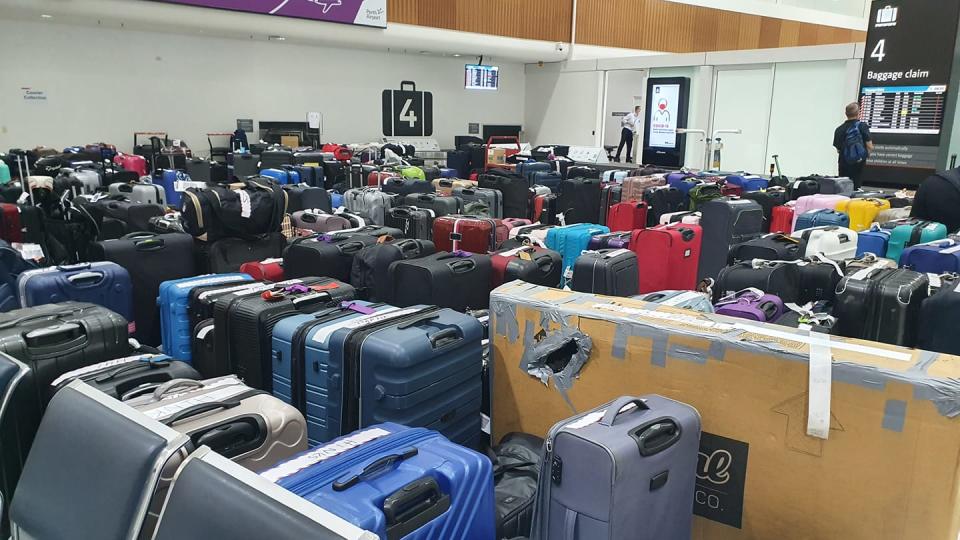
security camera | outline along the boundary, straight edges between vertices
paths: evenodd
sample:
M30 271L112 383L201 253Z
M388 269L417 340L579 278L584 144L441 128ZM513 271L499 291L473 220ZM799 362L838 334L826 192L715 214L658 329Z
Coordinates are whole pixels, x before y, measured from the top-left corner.
M562 53L566 52L567 48L567 44L565 43L559 42L555 44L556 51L560 53Z

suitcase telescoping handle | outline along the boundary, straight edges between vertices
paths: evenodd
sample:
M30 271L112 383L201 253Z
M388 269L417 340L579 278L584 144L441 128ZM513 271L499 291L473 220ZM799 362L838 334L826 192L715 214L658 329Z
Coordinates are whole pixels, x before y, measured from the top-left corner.
M345 491L356 485L368 477L382 470L414 457L418 455L419 451L417 447L411 447L403 452L384 456L366 465L360 473L335 481L332 485L332 489L337 492Z

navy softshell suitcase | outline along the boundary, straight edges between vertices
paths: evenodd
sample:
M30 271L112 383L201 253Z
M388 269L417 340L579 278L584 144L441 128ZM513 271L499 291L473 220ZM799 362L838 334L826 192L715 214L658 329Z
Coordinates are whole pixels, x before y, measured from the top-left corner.
M260 474L297 495L375 534L382 540L492 540L496 537L492 464L487 457L451 442L433 430L406 427L392 423L383 423L351 434L321 447L312 449Z
M303 412L308 421L308 439L311 445L327 441L360 428L387 421L434 429L460 444L477 446L481 438L480 415L483 327L475 318L452 310L420 305L402 309L381 304L354 302L337 309L285 319L274 327L272 357L275 396L291 403Z
M26 271L19 276L17 282L19 300L22 307L30 307L67 301L86 302L102 306L120 315L128 321L133 321L133 294L130 276L126 269L113 262L95 262L68 266L50 267Z

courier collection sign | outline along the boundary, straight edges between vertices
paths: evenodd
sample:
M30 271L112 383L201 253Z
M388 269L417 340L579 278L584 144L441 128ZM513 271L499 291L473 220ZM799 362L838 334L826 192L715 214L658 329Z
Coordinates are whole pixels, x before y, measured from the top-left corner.
M860 92L861 120L870 125L876 147L867 164L863 179L871 184L916 185L945 162L944 137L945 120L952 109L950 95L957 91L950 86L960 12L960 2L952 0L880 0L873 2L864 57Z

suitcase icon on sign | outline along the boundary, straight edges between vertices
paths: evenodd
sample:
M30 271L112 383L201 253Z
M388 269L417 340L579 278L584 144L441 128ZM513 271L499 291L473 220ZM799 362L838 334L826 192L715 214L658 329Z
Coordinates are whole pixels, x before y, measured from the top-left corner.
M881 9L877 12L876 23L876 27L895 26L897 23L898 12L899 8L893 7L888 5Z
M417 91L415 81L402 81L399 90L385 89L382 94L383 132L384 136L431 136L433 131L432 115L433 111L432 92Z

